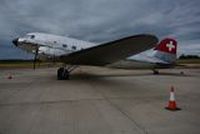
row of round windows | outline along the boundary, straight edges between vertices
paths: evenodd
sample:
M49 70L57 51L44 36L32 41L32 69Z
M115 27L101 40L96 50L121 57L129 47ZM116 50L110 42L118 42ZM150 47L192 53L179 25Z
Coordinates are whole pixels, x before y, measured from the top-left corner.
M78 48L75 46L70 47L74 50L76 50ZM67 48L67 45L65 44L61 45L65 48Z

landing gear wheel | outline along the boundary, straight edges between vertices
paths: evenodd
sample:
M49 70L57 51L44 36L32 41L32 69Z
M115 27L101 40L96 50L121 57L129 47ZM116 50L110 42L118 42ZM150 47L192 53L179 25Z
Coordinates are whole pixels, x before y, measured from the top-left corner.
M159 71L157 70L153 70L153 74L157 75L158 73L159 75Z
M68 80L69 78L69 71L63 67L61 69L60 67L57 71L57 79L60 80Z

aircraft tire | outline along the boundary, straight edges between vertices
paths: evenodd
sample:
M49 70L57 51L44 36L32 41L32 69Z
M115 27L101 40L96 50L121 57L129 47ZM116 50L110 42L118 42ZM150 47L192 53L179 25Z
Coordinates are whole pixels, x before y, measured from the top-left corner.
M65 69L64 68L63 76L63 80L69 80L69 71Z
M154 70L153 73L154 75L158 75L159 73L159 71L158 70Z
M69 71L62 67L63 68L59 68L57 71L57 79L60 80L68 80L69 78Z
M62 73L64 69L65 68L59 68L57 71L57 78L58 80L62 80Z

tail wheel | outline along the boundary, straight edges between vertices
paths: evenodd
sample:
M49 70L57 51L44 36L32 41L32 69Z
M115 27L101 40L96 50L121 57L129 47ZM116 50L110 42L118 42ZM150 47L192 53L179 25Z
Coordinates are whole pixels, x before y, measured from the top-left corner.
M153 70L153 74L159 74L159 71L157 70Z

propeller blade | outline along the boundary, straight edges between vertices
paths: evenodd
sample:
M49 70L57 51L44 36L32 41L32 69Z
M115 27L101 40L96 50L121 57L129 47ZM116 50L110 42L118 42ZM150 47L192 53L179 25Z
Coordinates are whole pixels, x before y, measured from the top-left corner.
M38 56L38 50L40 49L36 48L34 59L33 64L33 69L35 70L37 58Z

